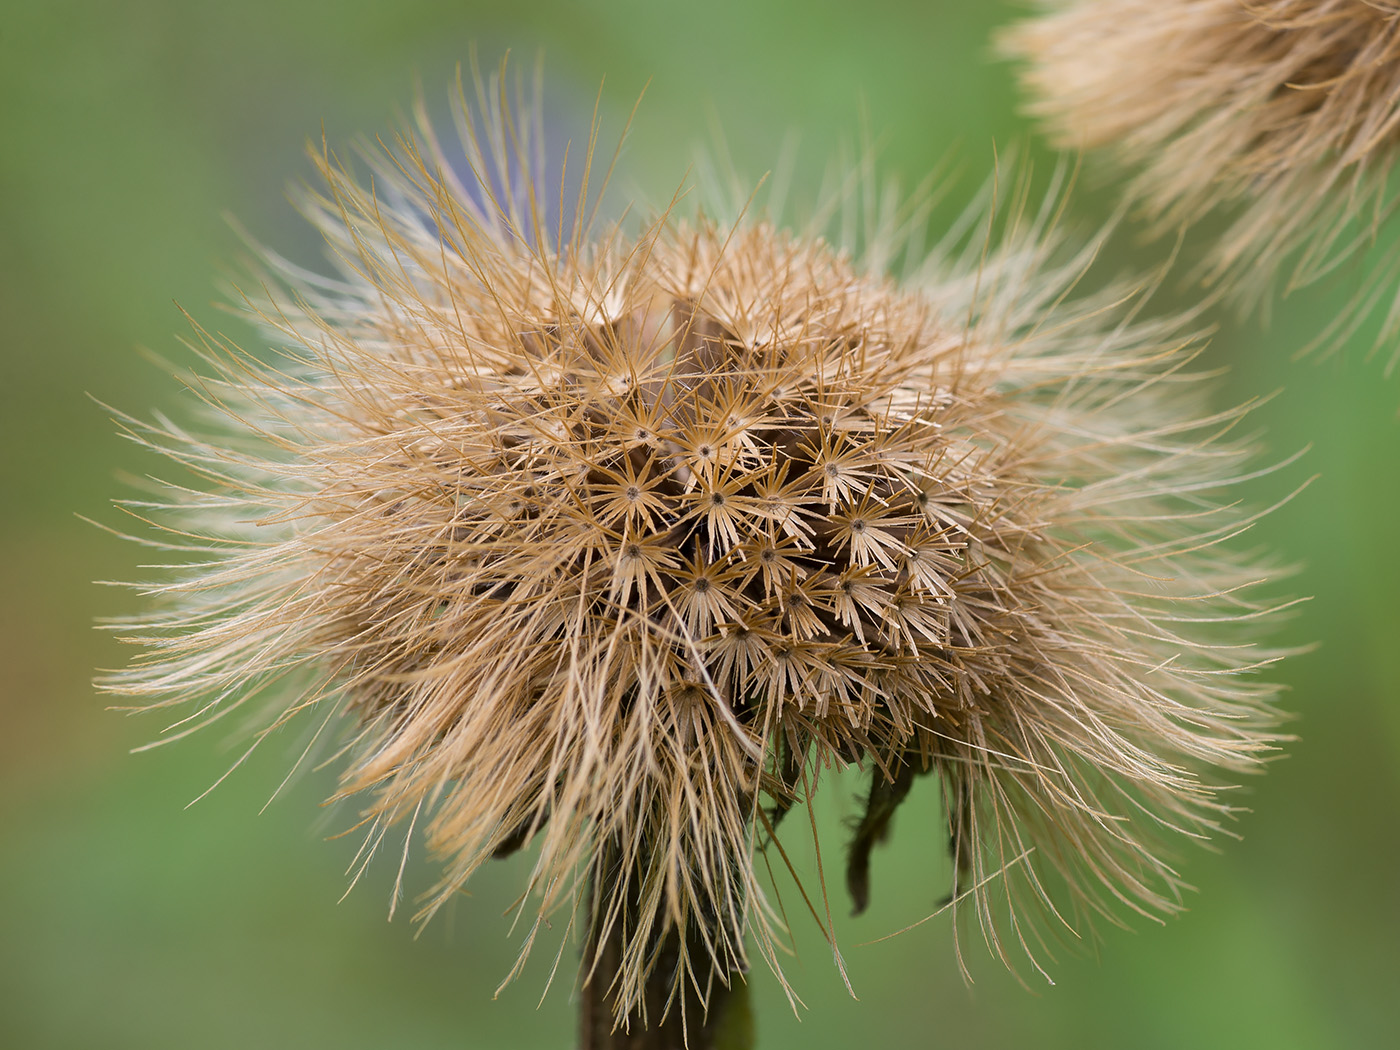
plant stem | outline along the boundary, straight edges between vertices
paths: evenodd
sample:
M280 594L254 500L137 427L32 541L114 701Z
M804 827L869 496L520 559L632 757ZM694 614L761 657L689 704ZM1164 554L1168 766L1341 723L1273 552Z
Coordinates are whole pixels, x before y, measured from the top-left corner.
M583 965L594 967L582 990L579 1050L751 1050L753 1043L753 1022L748 985L741 974L730 974L722 981L717 974L711 983L707 1009L688 981L667 1012L670 985L682 952L681 936L672 931L663 943L644 990L645 1015L649 1023L642 1022L642 1009L632 1012L625 1024L615 1022L615 994L624 948L623 924L617 921L599 946L597 929L590 934ZM710 954L697 934L691 934L687 947L699 983L704 987Z

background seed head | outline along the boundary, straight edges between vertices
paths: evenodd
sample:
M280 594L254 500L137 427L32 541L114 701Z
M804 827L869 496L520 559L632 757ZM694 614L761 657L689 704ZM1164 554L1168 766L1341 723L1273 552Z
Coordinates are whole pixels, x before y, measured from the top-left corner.
M1392 0L1042 0L1043 13L1009 29L1000 42L1007 55L1022 60L1027 106L1058 148L1103 150L1119 165L1137 172L1127 192L1162 229L1195 222L1219 206L1230 216L1230 226L1211 248L1206 270L1249 303L1261 298L1282 264L1291 263L1290 284L1306 284L1370 238L1374 225L1392 209L1384 188L1400 142L1400 5ZM1394 283L1386 266L1374 284Z
M343 796L363 799L370 854L396 822L420 830L445 872L422 912L430 915L488 859L537 843L526 893L540 922L561 910L593 931L620 931L626 944L615 1009L631 1014L667 937L684 945L671 984L707 983L748 967L748 941L775 970L778 929L754 859L828 766L859 762L873 778L846 872L858 908L867 899L869 850L920 773L941 779L961 903L971 901L995 950L1008 929L1029 952L1035 915L1174 911L1181 883L1155 842L1162 828L1206 834L1228 813L1214 777L1254 769L1276 739L1272 688L1251 673L1276 655L1254 643L1273 610L1250 597L1262 566L1221 546L1250 521L1223 490L1250 474L1248 442L1231 439L1243 411L1207 412L1182 321L1138 321L1130 289L1070 297L1094 249L1067 256L1054 229L1055 195L1039 213L1014 206L977 238L956 230L929 256L908 246L927 214L868 202L860 252L753 217L726 222L668 211L644 227L594 224L584 195L552 236L537 175L538 112L481 89L484 124L459 102L468 179L430 130L369 158L372 185L320 153L327 190L304 201L341 269L329 280L270 258L264 296L246 304L278 341L271 360L204 335L208 371L191 383L218 420L205 432L126 419L128 430L201 478L133 508L198 558L149 589L160 611L125 633L145 651L105 685L154 706L193 705L192 726L259 698L268 705L268 732L304 711L344 728Z

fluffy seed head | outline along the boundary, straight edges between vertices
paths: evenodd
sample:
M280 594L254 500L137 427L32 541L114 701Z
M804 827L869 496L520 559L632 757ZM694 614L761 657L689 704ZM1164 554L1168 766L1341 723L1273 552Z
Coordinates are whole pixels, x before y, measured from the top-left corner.
M1129 191L1163 227L1196 221L1219 205L1231 212L1231 226L1212 249L1211 276L1229 278L1246 297L1258 298L1284 260L1294 258L1293 284L1308 282L1366 239L1369 230L1350 225L1390 212L1385 187L1400 141L1400 4L1393 0L1041 0L1045 12L1004 34L1003 50L1027 62L1022 76L1031 113L1042 120L1054 144L1065 149L1105 149L1121 164L1138 172Z
M620 1018L636 1010L666 938L682 943L672 989L745 970L750 942L776 969L776 934L754 859L831 764L859 763L873 778L868 808L852 843L847 877L859 907L868 892L868 855L918 774L942 780L960 901L972 900L992 944L1009 928L1026 944L1030 916L1006 926L994 898L1075 920L1090 910L1172 912L1181 882L1153 844L1162 826L1200 835L1225 814L1211 771L1253 769L1273 738L1272 689L1246 673L1270 656L1250 643L1265 612L1245 591L1258 572L1219 546L1246 522L1219 494L1245 470L1246 448L1228 438L1241 412L1205 413L1180 324L1136 321L1121 289L1075 301L1069 294L1089 255L1063 259L1046 211L1016 210L989 243L911 257L900 285L883 272L927 216L871 207L860 254L750 218L722 224L702 215L591 230L582 199L551 237L532 160L539 125L483 88L484 126L459 104L469 178L427 128L389 154L370 153L371 186L325 155L315 158L329 189L305 202L341 270L330 280L273 260L266 301L249 305L277 341L271 358L205 336L207 432L125 419L130 432L203 478L135 511L166 522L170 546L202 553L151 589L162 611L127 633L145 652L105 684L152 705L195 704L194 725L262 697L273 728L304 712L346 732L342 796L362 799L371 849L396 822L420 831L446 871L423 911L430 914L489 859L536 841L526 909L540 921L557 912L625 943L615 1002Z

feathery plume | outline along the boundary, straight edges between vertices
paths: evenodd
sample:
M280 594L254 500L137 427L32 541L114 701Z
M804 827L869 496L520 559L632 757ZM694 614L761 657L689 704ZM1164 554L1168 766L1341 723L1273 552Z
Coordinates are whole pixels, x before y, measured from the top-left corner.
M1400 142L1400 4L1393 0L1041 0L1043 13L1011 28L1000 40L1003 51L1026 62L1022 75L1030 113L1041 120L1057 148L1106 150L1121 165L1137 172L1128 190L1160 228L1192 223L1219 206L1230 214L1230 226L1212 247L1206 277L1227 280L1249 302L1258 302L1281 265L1292 259L1291 287L1312 281L1366 242L1394 204L1385 188Z
M1272 610L1250 596L1261 568L1226 548L1250 520L1228 489L1252 474L1250 441L1233 436L1245 410L1209 411L1184 320L1141 320L1131 288L1074 296L1095 245L1067 253L1055 228L1057 195L1037 211L1021 196L993 223L986 201L931 254L915 246L928 214L869 192L858 251L748 215L726 223L671 207L649 222L602 223L583 190L571 206L542 185L538 109L479 79L477 112L460 96L455 107L469 175L427 124L386 151L366 150L370 184L323 151L312 154L326 187L303 206L328 243L340 275L322 278L270 257L263 297L246 305L276 342L259 356L200 331L205 372L191 384L210 412L203 430L124 417L126 431L200 479L128 508L194 559L146 588L159 611L122 629L144 651L104 685L149 707L178 707L180 735L247 704L267 704L267 733L302 714L345 730L341 797L362 800L369 853L395 824L419 830L445 871L419 914L430 916L492 858L535 844L522 906L537 928L560 913L587 937L584 979L607 992L605 1025L645 1025L713 1003L757 954L777 971L778 923L755 864L829 768L857 762L872 776L867 811L851 843L846 877L858 909L869 895L869 855L917 775L942 781L959 904L971 903L998 953L1008 930L1030 952L1037 916L1174 912L1182 882L1155 842L1163 828L1203 837L1229 813L1218 779L1257 769L1276 738L1275 688L1253 674L1275 655L1253 643Z

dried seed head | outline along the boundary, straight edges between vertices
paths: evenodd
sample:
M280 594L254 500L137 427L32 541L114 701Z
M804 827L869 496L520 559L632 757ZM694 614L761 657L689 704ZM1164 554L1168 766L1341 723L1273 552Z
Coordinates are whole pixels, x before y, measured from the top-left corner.
M525 150L482 149L467 106L458 107L475 184L462 186L430 131L377 164L373 191L328 158L317 158L330 190L306 208L337 254L343 276L331 281L283 267L257 316L279 337L281 359L269 362L210 339L201 393L225 418L209 435L126 420L131 432L206 478L204 491L174 487L163 509L179 547L203 536L202 558L156 588L163 612L127 635L146 650L106 686L154 705L201 703L195 722L267 693L274 726L313 707L351 727L342 795L364 798L372 845L398 820L422 829L446 872L423 912L430 915L487 860L538 839L528 887L540 919L562 909L624 944L615 1003L620 1018L636 1011L663 941L682 944L671 987L720 979L747 966L746 936L776 969L775 924L755 873L755 847L831 762L858 761L873 772L870 811L853 844L848 877L859 906L868 892L867 856L917 773L942 778L959 873L993 944L1000 943L992 899L1173 911L1180 882L1150 844L1161 825L1202 833L1226 813L1206 770L1251 770L1273 739L1272 689L1246 674L1270 655L1248 644L1265 612L1244 591L1258 573L1218 547L1243 521L1211 496L1236 480L1247 450L1224 439L1241 412L1203 415L1180 326L1125 317L1120 290L1076 302L1065 295L1092 253L1062 261L1047 217L1015 215L994 246L927 258L901 287L869 265L898 255L900 222L874 216L864 257L756 220L729 225L665 215L640 233L613 226L590 238L585 219L548 240ZM530 110L513 114L485 89L489 141L531 143Z
M1295 261L1291 284L1306 283L1369 238L1370 230L1349 226L1354 218L1372 224L1390 209L1384 188L1400 142L1400 4L1393 0L1042 0L1045 12L1004 34L1003 50L1028 63L1022 76L1031 113L1043 121L1054 143L1064 149L1107 149L1119 163L1139 171L1129 191L1164 228L1195 221L1219 205L1231 210L1232 224L1213 248L1212 277L1227 277L1247 297L1258 298L1285 259Z

